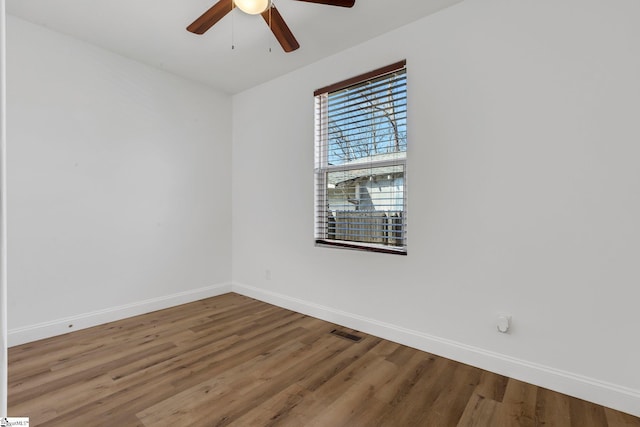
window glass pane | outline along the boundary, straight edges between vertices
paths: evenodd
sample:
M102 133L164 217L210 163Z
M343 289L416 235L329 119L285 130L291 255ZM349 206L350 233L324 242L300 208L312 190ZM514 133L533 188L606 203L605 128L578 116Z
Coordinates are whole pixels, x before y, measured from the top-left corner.
M403 246L404 190L404 165L395 165L386 167L359 169L327 173L327 192L328 210L327 214L328 228L328 238L349 241L355 241L395 246Z
M372 156L387 155L406 151L406 114L407 110L406 97L406 79L405 70L401 70L374 83L370 82L329 94L327 108L327 129L328 161L329 165L340 165L364 159L370 160Z

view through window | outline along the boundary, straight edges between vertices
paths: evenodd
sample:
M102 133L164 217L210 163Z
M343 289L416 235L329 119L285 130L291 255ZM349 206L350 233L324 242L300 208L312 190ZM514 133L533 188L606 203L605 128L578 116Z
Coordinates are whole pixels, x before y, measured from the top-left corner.
M315 141L315 238L317 244L402 254L407 254L407 183L406 170L407 148L407 111L406 60L315 91L316 130Z

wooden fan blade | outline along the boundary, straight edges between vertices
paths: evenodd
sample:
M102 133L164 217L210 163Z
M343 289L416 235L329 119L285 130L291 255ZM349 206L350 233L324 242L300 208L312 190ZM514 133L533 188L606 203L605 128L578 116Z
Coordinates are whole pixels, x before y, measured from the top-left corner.
M233 0L220 0L191 24L187 28L188 31L197 34L203 34L227 14L232 11L235 6Z
M345 7L350 8L354 6L355 2L355 0L296 0L298 1L302 1L321 4L335 6Z
M270 27L274 35L286 53L287 52L291 52L299 48L300 46L296 39L276 7L272 5L271 8L261 14L265 21Z

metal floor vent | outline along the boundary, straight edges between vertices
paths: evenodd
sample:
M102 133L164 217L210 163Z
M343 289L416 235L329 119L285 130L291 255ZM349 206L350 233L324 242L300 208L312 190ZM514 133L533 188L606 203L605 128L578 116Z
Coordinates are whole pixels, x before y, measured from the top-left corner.
M362 337L346 332L335 329L330 332L330 333L336 336L355 342L359 342L362 338Z

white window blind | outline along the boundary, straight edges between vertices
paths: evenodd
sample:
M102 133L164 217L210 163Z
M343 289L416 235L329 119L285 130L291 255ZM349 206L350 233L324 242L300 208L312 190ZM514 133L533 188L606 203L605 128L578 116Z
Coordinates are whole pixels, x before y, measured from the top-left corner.
M315 232L316 244L401 254L407 254L407 177L406 170L407 148L407 108L406 61L402 61L318 90L314 93L315 97Z

